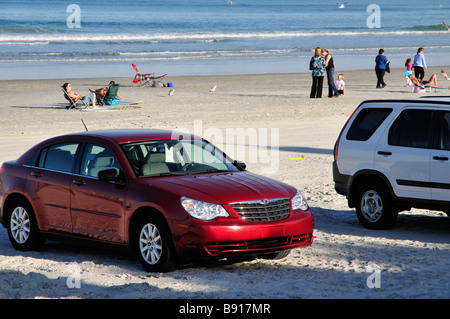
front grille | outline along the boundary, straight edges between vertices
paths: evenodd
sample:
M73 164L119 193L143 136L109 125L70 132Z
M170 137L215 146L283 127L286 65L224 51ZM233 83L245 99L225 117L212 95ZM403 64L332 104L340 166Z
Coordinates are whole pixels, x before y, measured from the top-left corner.
M234 203L230 206L245 220L251 222L264 222L275 221L284 219L288 217L290 213L290 201L287 197L287 199L266 199L254 201Z

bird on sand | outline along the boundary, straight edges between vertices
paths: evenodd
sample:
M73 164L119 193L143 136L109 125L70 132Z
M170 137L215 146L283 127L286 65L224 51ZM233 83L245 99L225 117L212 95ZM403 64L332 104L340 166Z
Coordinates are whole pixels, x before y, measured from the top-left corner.
M168 96L172 96L174 94L175 90L176 89L172 89L168 92Z
M209 91L210 92L215 92L217 87L217 85L215 85L212 87L211 88Z

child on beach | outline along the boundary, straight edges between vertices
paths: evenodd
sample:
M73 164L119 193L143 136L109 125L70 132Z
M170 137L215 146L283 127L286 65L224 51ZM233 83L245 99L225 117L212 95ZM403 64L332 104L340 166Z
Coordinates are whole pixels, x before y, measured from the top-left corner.
M406 71L411 73L412 74L413 67L412 60L411 58L408 58L405 63Z
M442 69L441 68L441 72L446 80L450 80L450 79L447 75L445 71Z
M338 91L340 97L341 96L345 96L345 88L344 75L339 73L337 81L336 79L335 81L336 87Z
M412 59L410 58L408 58L405 63L406 70L405 74L406 78L406 85L409 86L413 86L413 84L410 79L409 77L412 73L413 69Z

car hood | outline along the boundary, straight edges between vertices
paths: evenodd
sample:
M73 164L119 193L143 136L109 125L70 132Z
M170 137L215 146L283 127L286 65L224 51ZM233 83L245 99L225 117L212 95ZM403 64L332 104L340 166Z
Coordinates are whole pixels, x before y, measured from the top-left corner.
M195 199L222 204L245 201L256 200L264 198L268 199L275 198L289 198L295 195L296 188L273 179L251 173L246 171L234 172L210 174L204 174L155 178L142 180L144 183L148 184L153 188L157 188L163 191L179 195L180 197L185 196Z

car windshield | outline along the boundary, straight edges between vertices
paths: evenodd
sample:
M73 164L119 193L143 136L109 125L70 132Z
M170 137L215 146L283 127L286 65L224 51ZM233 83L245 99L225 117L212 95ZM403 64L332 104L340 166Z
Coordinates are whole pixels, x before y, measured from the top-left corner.
M122 148L127 158L137 177L161 176L180 175L194 174L214 172L218 172L239 171L232 161L213 145L202 139L192 139L172 140L167 139L165 140L156 140L139 142L122 145Z

